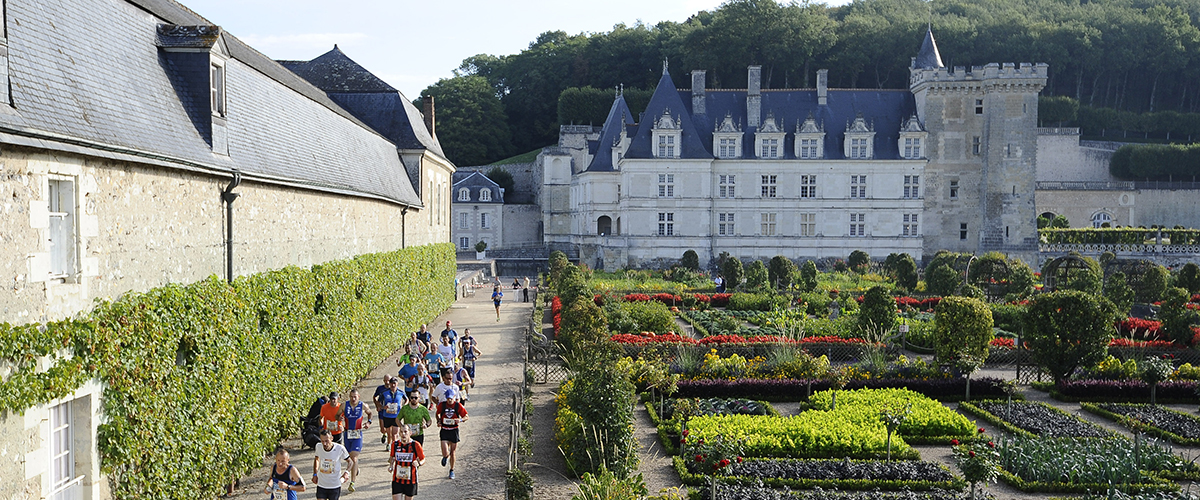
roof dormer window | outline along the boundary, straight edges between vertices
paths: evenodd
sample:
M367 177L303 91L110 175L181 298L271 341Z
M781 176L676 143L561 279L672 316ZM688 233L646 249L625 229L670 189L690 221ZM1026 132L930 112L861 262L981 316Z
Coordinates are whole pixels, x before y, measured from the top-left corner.
M756 133L756 141L758 148L758 157L761 159L778 159L783 157L783 152L782 147L786 133L779 125L771 112L768 112L767 117Z
M803 123L797 123L797 128L795 144L795 156L799 159L819 159L824 158L824 143L825 133L823 128L823 124L818 124L814 118L810 113Z
M481 188L479 195L479 202L490 202L492 199L491 190L487 188Z
M844 156L849 159L872 159L874 155L873 147L875 132L873 128L873 124L868 124L860 112L852 123L848 123L845 134L844 147Z
M218 62L215 58L210 65L210 79L211 109L213 116L226 117L226 74L224 62Z
M898 149L902 157L906 159L919 159L925 157L925 145L928 134L921 125L917 117L913 115L902 124L898 140Z
M459 188L458 194L457 201L462 202L470 202L470 190L467 188Z
M682 144L682 130L679 116L672 116L669 109L664 109L663 114L654 121L652 129L653 139L656 146L655 151L657 158L680 158L680 148Z
M719 125L714 123L713 144L713 150L717 157L723 159L733 159L741 157L741 139L743 134L740 125L734 123L731 114L727 113L723 121Z

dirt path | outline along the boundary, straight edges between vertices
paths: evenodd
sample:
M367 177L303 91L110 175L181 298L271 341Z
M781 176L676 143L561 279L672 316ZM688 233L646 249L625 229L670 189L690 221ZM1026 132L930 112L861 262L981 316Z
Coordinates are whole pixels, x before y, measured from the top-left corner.
M503 500L507 461L509 418L513 395L519 391L523 374L522 353L525 330L533 302L505 301L498 321L488 293L478 293L474 296L461 299L429 325L429 329L437 334L449 319L460 334L469 327L483 354L477 361L477 382L467 406L470 418L462 427L456 467L456 479L448 479L448 470L440 465L440 453L436 428L427 429L426 464L418 470L419 498ZM390 476L387 471L386 454L377 432L373 429L368 431L360 461L360 470L355 493L342 493L349 498L390 498ZM268 474L270 458L264 458L264 467L242 478L239 489L230 498L262 500L261 491ZM368 400L385 373L396 373L397 352L380 363L367 377L356 385ZM292 462L307 480L311 474L313 451L304 449L298 437L281 443L291 451ZM308 492L299 494L301 498L313 498L315 490L310 483ZM505 296L516 299L519 295L508 289Z

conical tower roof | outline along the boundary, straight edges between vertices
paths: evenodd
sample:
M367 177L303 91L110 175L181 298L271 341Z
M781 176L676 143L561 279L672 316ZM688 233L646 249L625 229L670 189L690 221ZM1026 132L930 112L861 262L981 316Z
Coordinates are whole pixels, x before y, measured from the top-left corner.
M940 56L932 31L930 26L927 31L918 54L915 59L913 68L924 69L941 68L945 67Z

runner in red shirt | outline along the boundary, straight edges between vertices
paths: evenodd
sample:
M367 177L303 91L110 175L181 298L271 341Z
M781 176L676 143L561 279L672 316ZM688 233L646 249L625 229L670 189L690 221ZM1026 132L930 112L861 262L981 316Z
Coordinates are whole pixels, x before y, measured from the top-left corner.
M392 500L401 500L402 495L405 500L412 500L417 494L417 468L425 462L425 456L421 444L411 439L411 430L408 426L392 427L390 431L393 435L393 441L389 455L389 471L392 475Z
M442 459L441 465L445 466L449 463L449 478L454 479L455 454L459 440L459 424L466 421L468 417L466 408L458 401L459 395L457 390L451 389L445 392L444 397L438 404L435 413L437 424L441 428L440 432Z

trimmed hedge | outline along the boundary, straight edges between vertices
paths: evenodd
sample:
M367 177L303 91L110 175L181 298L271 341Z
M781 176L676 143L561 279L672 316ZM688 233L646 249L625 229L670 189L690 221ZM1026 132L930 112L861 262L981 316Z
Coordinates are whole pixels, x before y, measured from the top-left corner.
M704 379L700 380L680 380L675 397L733 397L771 401L805 401L811 393L829 389L830 382L823 380L767 379L749 379L729 380ZM942 401L960 401L965 393L966 378L936 379L935 380L887 379L851 380L843 388L847 390L862 389L905 388ZM1003 381L997 378L981 377L971 379L972 396L978 398L1004 398Z
M925 491L938 490L961 491L967 487L966 482L956 477L954 481L894 480L843 479L794 479L775 477L762 478L758 477L717 475L716 479L723 484L734 484L751 485L764 484L779 488L802 489L812 489L816 488L849 491L866 491L871 490L894 491ZM710 475L696 474L688 471L685 458L674 456L672 462L683 483L690 486L705 486L709 484ZM877 460L847 460L851 462L880 462ZM751 461L762 459L747 459Z
M1139 245L1157 241L1158 229L1152 229L1123 227L1121 228L1048 228L1038 229L1039 236L1044 243L1051 244L1134 244ZM1200 243L1200 230L1192 229L1161 229L1165 244L1168 240L1172 244L1195 244Z
M1139 422L1130 417L1104 409L1093 403L1081 402L1082 409L1094 414L1117 422L1126 427L1132 427L1136 426L1148 434L1171 441L1177 444L1188 446L1200 445L1200 439L1184 437L1151 424ZM1157 407L1162 411L1178 414L1182 418L1197 420L1194 416L1163 407Z
M1150 386L1139 380L1080 380L1065 382L1050 390L1051 397L1063 401L1123 402L1148 403L1150 398ZM1196 393L1197 381L1167 381L1158 384L1156 398L1159 403L1195 403L1200 400Z
M103 398L106 421L98 428L98 446L115 498L188 499L220 496L230 479L262 465L263 455L296 430L296 416L305 413L318 395L353 384L403 344L405 333L449 307L454 297L454 246L440 243L316 265L311 270L291 267L238 278L232 286L215 277L186 286L170 285L99 304L84 320L45 324L45 333L35 334L44 325L0 326L0 356L17 361L18 370L3 383L0 406L15 413L71 393L88 379L99 379L105 386ZM63 347L50 371L31 376L30 353L53 351L55 345ZM17 343L32 340L36 349L13 350ZM13 387L31 380L43 390Z
M1200 171L1200 144L1183 145L1179 144L1139 144L1122 146L1113 155L1110 161L1110 173L1115 177L1128 180L1145 180L1166 181L1172 179L1179 181L1191 181Z

